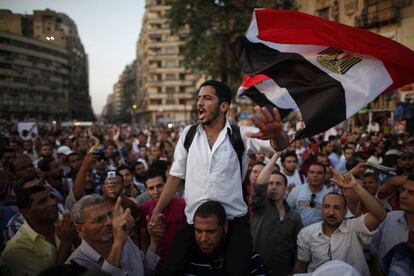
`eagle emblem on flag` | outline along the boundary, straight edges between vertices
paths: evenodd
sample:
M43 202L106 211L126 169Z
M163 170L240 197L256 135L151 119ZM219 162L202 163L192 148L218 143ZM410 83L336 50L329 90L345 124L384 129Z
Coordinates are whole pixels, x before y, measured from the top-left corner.
M323 66L330 71L337 74L344 74L355 65L361 61L361 58L354 55L350 52L346 52L342 50L332 47L330 47L318 53L317 60L319 64Z

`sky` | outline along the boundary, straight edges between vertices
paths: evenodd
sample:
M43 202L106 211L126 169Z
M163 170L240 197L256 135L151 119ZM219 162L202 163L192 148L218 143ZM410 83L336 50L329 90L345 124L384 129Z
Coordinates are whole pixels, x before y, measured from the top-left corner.
M43 10L48 8L57 12L61 12L67 15L76 23L79 35L89 59L89 91L91 96L93 109L95 114L100 114L108 96L112 92L113 86L117 81L125 66L134 60L136 53L136 44L141 28L142 19L145 9L145 0L34 0L0 0L0 9L8 9L15 13L26 14L32 14L34 10Z

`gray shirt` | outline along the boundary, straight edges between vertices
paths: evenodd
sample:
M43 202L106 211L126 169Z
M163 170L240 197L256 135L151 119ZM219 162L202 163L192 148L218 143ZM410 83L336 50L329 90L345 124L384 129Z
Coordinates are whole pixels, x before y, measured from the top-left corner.
M70 263L72 260L79 264L89 269L99 269L105 272L109 273L113 276L140 275L151 275L155 270L157 264L160 258L150 250L145 254L128 238L123 247L121 256L120 267L116 267L111 264L102 256L97 252L83 239L81 244L72 254L68 259L66 263Z
M297 248L296 244L297 236L302 227L301 219L298 213L292 209L284 202L286 211L284 218L281 220L279 213L272 200L267 198L267 185L254 185L253 188L252 202L251 231L253 239L253 245L257 252L261 254L270 270L271 275L285 275L292 272Z

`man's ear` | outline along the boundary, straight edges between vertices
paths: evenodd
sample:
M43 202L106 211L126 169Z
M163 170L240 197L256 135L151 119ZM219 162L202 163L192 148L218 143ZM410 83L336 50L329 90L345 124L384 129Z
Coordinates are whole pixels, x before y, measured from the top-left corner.
M228 232L228 221L226 218L226 222L225 220L223 228L224 229L224 233L227 234Z
M222 112L226 112L229 108L230 104L227 102L222 102L220 105L220 109Z
M74 224L74 226L78 234L82 239L83 237L82 232L83 234L82 228L82 224Z

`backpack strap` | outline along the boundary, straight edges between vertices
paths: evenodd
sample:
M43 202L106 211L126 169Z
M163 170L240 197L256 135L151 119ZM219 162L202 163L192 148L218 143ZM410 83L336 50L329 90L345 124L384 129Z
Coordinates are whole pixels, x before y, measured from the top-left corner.
M243 175L242 168L242 159L245 148L244 145L241 135L239 127L235 125L231 125L231 130L227 128L229 139L237 155L239 162L241 177L241 179ZM184 140L184 146L186 149L188 151L192 143L194 138L197 131L197 128L199 124L195 124L191 125L188 131Z
M227 128L229 138L232 145L237 155L239 162L241 177L243 181L242 163L242 159L244 151L245 150L243 141L241 136L240 129L237 125L231 125L232 130L228 129Z
M195 136L197 130L198 124L193 124L189 129L186 135L184 142L184 146L186 149L188 151L190 147Z

